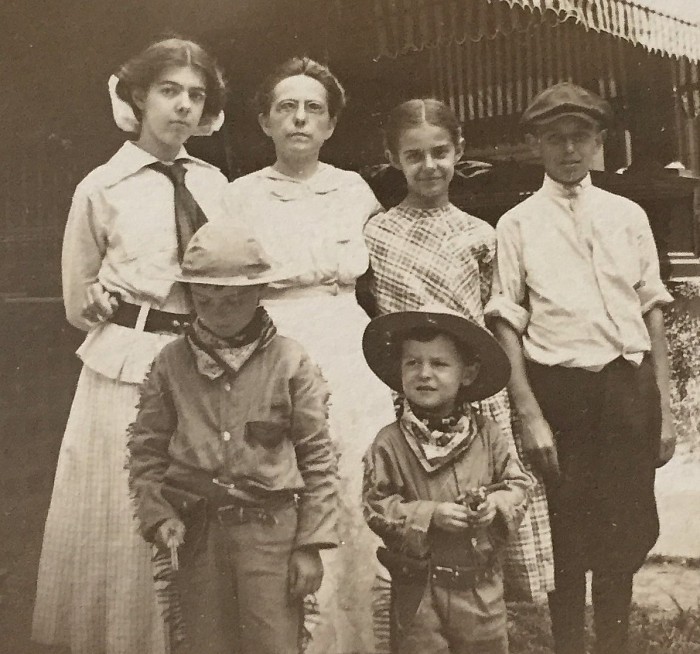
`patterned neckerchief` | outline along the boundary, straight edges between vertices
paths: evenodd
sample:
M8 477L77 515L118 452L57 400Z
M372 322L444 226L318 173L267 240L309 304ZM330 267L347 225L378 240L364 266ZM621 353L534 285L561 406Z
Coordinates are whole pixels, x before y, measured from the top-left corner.
M472 443L478 431L478 425L476 416L471 406L466 404L458 420L447 420L445 424L436 429L431 429L426 422L417 417L405 399L402 414L399 419L399 426L408 444L425 470L429 472L434 472L449 463Z
M225 339L217 336L203 325L200 320L195 320L188 335L188 339L195 357L198 372L210 379L214 380L227 373L237 373L255 352L266 347L277 333L276 327L267 313L262 307L258 307L256 314L251 323L234 337ZM215 353L225 366L218 361L209 352Z

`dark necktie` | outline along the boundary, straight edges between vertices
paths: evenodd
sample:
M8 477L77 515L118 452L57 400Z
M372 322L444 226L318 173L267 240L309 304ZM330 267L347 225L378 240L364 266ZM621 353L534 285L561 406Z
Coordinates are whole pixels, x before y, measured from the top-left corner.
M151 168L163 174L170 179L174 187L174 195L175 217L178 246L178 258L181 263L187 246L187 245L195 232L208 221L206 216L185 184L185 176L187 171L182 161L175 161L171 166L160 162L151 163Z

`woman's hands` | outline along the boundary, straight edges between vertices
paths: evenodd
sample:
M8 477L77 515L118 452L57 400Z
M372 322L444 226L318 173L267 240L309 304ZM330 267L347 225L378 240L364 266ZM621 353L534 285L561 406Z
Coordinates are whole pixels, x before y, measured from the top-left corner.
M485 500L475 509L471 509L460 504L449 502L442 502L437 505L433 514L433 524L437 527L446 531L453 532L459 532L468 530L470 528L489 526L495 518L497 510L494 502L488 495Z
M92 323L99 323L107 320L113 315L117 308L118 304L118 299L106 291L99 282L95 282L87 287L86 299L81 312L82 317L86 320Z

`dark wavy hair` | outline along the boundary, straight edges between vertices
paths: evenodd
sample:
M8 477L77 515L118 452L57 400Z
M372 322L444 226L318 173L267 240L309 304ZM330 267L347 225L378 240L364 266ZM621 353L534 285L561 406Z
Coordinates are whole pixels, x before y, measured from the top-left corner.
M394 155L398 155L399 141L402 133L407 130L427 123L444 129L448 132L453 143L457 149L462 137L462 132L460 124L452 109L442 101L431 98L413 99L404 102L395 107L389 114L383 126L385 143L385 148Z
M459 340L449 332L432 326L418 326L404 330L400 330L394 334L391 342L391 346L393 354L393 360L400 362L403 355L403 347L406 341L415 341L423 343L431 342L440 335L444 336L453 342L463 361L467 365L474 363L478 358L469 346Z
M171 37L153 43L122 65L116 74L118 81L116 88L117 95L132 107L137 118L141 121L141 113L133 99L133 92L138 89L146 91L164 70L170 67L188 66L202 72L206 83L206 96L202 119L211 119L217 116L224 107L226 88L222 73L215 60L203 47L196 42L178 37Z
M326 89L329 114L331 118L337 118L340 114L345 105L346 99L345 91L340 82L327 66L307 57L294 57L282 63L269 75L263 80L256 93L254 103L258 114L269 115L274 95L274 90L278 83L289 77L300 75L304 75L316 80Z

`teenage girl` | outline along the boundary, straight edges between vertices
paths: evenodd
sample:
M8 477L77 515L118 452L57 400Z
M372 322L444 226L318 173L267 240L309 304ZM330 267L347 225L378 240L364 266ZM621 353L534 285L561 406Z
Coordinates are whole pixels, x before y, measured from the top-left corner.
M495 250L495 230L487 223L458 209L449 201L449 187L464 146L460 125L450 107L435 99L413 99L400 104L390 114L385 126L385 146L389 163L404 174L408 189L407 196L399 205L369 220L364 230L373 276L370 286L378 314L418 309L427 304L440 303L467 316L484 327L483 308L489 299ZM507 588L511 596L529 599L552 589L553 577L551 546L546 500L542 486L538 483L531 496L530 510L509 550L505 568ZM512 441L511 416L506 391L481 402L481 410L495 420Z
M64 301L68 322L88 333L77 354L84 362L59 455L52 498L45 529L33 623L34 641L69 646L73 654L145 654L165 652L166 642L154 590L150 548L138 534L125 471L127 428L136 416L139 387L158 351L175 337L176 326L191 310L184 288L172 282L179 267L178 251L185 247L188 235L198 224L221 213L219 199L227 181L218 169L189 155L182 146L192 134L209 134L221 121L225 90L221 74L209 53L191 41L175 38L157 42L125 63L109 83L116 125L133 135L111 159L91 172L76 188L65 232L62 263Z

